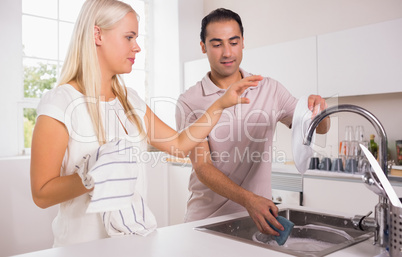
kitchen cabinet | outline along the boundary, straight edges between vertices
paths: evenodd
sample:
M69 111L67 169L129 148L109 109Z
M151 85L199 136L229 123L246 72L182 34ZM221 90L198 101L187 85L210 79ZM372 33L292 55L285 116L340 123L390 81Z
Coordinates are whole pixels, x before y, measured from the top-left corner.
M292 41L251 49L244 50L241 67L252 73L270 77L279 81L296 97L317 93L325 97L363 95L402 92L402 42L402 18L384 22ZM210 70L207 58L185 63L184 67L185 87L187 88L193 85L203 77Z
M186 209L187 201L189 195L188 186L189 179L192 167L190 164L181 164L166 161L167 154L160 152L150 153L151 159L146 165L147 193L146 197L149 208L151 209L157 221L158 227L163 227L183 223Z
M58 211L58 206L54 206L44 209L42 209L35 205L32 199L30 180L30 158L24 157L14 157L12 158L0 158L0 205L2 210L0 224L1 228L0 235L0 256L7 256L45 249L52 247L53 241L52 222Z
M304 199L303 206L310 208L317 208L332 211L337 211L351 213L358 215L364 215L371 211L374 213L374 208L378 201L378 195L368 189L359 176L354 179L330 178L311 176L305 176L303 182L303 191ZM402 196L402 186L393 184L393 188L399 196Z
M318 67L318 93L324 97L375 94L395 92L402 92L402 25L402 18L384 22L317 36Z
M146 200L149 207L153 213L156 219L158 227L163 227L169 225L168 211L169 206L168 203L168 178L169 176L168 165L162 161L166 154L159 152L150 152L149 155L150 156L149 161L146 162L146 171L147 191L147 195L143 196Z
M316 42L316 37L307 38L258 48L244 50L241 66L244 70L253 74L258 74L273 78L281 83L296 97L317 93ZM201 80L210 69L208 61L206 58L193 61L184 63L184 79L185 89L195 85L196 82Z
M192 167L191 165L184 164L174 164L170 163L172 164L168 164L169 176L169 225L179 224L184 222L184 216L186 211L187 201L189 197L188 185Z
M295 97L299 98L304 95L317 94L317 77L316 36L303 39L251 49L244 50L243 59L241 67L247 71L252 73L270 77L282 83Z

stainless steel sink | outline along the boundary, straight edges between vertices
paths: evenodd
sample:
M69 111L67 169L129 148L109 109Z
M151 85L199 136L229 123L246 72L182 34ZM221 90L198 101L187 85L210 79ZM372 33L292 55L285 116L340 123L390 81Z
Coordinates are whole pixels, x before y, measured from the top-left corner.
M202 231L226 237L246 243L297 256L323 256L365 240L373 236L373 232L362 231L354 229L353 223L350 218L332 215L324 213L304 211L287 208L280 211L278 214L294 222L295 226L287 242L282 246L278 245L272 236L260 233L253 221L250 217L244 217L208 225L197 227L196 229Z

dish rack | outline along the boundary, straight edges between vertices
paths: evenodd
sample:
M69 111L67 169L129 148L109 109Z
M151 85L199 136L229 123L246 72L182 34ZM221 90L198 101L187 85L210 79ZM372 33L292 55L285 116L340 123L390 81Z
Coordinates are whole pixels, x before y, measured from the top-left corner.
M394 257L395 256L400 256L402 257L402 208L394 206L390 204L391 208L390 209L390 213L389 234L389 250L390 256Z

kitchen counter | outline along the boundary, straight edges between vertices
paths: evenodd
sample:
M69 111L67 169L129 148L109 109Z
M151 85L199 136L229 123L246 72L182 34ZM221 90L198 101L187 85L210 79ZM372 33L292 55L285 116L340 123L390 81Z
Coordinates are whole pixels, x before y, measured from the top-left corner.
M354 174L342 172L338 172L318 170L307 170L303 176L306 177L311 177L315 178L328 179L348 181L363 183L362 180L362 174ZM301 175L295 166L290 164L272 163L272 172L280 173L297 175ZM390 182L393 186L402 186L402 176L389 175L388 177Z
M264 248L200 231L194 230L195 227L240 217L248 215L244 212L194 222L159 228L157 231L145 237L137 236L126 236L110 238L65 247L55 248L19 255L21 257L60 257L95 256L100 257L139 256L143 257L150 256L161 256L190 257L201 256L199 257L229 256L233 257L240 256L290 256L290 255L274 251ZM364 256L377 256L381 254L388 256L384 249L373 244L373 237L360 243L328 255L333 257ZM290 208L307 209L305 207L282 205L279 208ZM345 214L335 213L339 216ZM347 214L348 217L353 216Z

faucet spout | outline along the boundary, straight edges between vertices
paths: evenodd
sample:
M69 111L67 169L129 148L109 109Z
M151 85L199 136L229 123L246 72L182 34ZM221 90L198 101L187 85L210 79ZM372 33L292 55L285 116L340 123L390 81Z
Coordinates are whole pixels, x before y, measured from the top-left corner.
M380 139L379 146L379 163L386 176L388 175L387 158L387 136L384 128L378 119L371 113L365 109L354 105L345 104L328 108L316 116L315 116L306 132L303 143L306 145L310 145L312 140L313 134L320 122L326 117L335 113L342 112L349 112L357 114L367 119L374 127ZM375 235L375 242L382 246L387 246L388 243L384 232L388 229L387 222L389 215L389 204L384 191L377 180L373 175L371 171L366 171L362 178L368 187L374 192L379 195L379 202L375 208L375 223L377 227Z
M374 127L380 139L379 146L379 163L386 176L388 175L387 158L387 136L384 128L379 120L371 113L365 109L361 107L353 105L348 104L344 104L327 108L316 116L315 116L307 130L303 143L306 145L310 145L315 129L324 118L335 113L344 112L349 112L357 114L362 116L368 120Z

